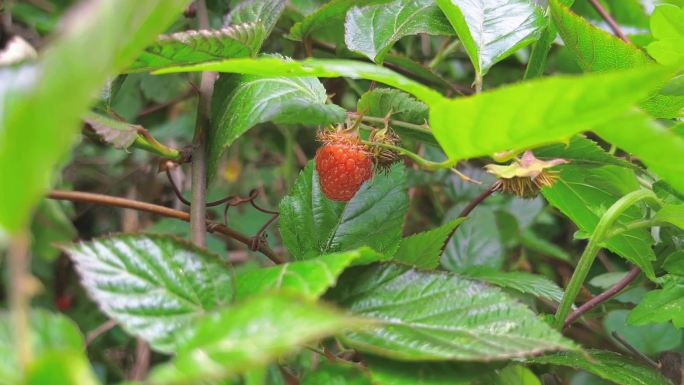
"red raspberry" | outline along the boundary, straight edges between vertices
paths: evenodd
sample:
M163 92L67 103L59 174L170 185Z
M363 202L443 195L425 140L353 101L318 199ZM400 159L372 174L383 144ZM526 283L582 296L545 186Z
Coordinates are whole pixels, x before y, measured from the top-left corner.
M334 133L325 137L325 144L319 148L315 156L316 168L319 175L320 185L323 192L329 199L337 201L349 201L359 189L363 182L371 178L373 169L372 157L360 143L357 138L350 137L346 134L340 134L339 138Z

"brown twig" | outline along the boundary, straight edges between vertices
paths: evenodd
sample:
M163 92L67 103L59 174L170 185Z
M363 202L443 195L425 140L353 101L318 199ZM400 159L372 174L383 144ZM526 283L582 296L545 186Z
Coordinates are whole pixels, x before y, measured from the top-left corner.
M588 0L595 9L607 23L613 31L619 38L628 43L630 42L629 40L622 30L617 22L603 6L599 0Z
M629 271L627 275L614 285L608 289L580 306L568 316L564 324L564 328L569 327L572 323L578 319L584 314L588 312L604 302L615 296L637 278L641 272L640 268L636 267Z
M101 335L105 333L113 328L118 325L115 320L109 320L107 321L91 331L87 334L85 342L86 346L88 346L96 339Z
M179 219L190 223L190 215L186 212L169 208L167 207L129 199L100 194L76 191L59 191L53 190L48 193L48 198L52 199L73 201L91 203L133 209L161 216ZM251 247L253 239L225 225L204 219L205 230L211 232L215 232L236 240L246 245ZM269 247L263 243L259 245L258 250L276 264L281 264L285 262Z

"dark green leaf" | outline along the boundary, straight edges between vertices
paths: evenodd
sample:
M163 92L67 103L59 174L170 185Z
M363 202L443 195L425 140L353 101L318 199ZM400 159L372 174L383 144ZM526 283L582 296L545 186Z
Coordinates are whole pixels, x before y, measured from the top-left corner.
M350 8L346 15L345 26L345 43L350 50L362 53L374 62L382 63L384 56L398 40L405 36L414 35L421 33L436 35L451 35L453 31L444 15L432 0L395 0L390 2L362 7L357 6Z
M665 204L656 214L654 218L656 220L669 223L678 227L684 230L684 204Z
M523 272L504 272L489 268L477 267L466 270L464 274L472 278L505 288L512 289L524 294L527 294L557 302L561 300L563 295L563 291L557 284L542 276Z
M460 272L475 266L486 266L498 269L502 265L505 250L502 242L501 233L497 224L497 219L493 209L487 206L478 206L471 214L466 221L459 226L447 244L442 262L447 269ZM447 217L451 218L461 211L461 204L450 211Z
M446 360L489 361L529 355L554 350L575 349L575 345L538 318L531 310L506 295L498 289L448 273L420 271L401 265L385 264L351 270L343 276L329 297L356 314L377 319L381 326L366 332L352 332L344 336L343 341L359 350L401 360Z
M364 355L364 362L367 362L375 385L471 385L472 380L476 377L486 372L491 369L485 364L470 363L464 364L445 362L426 363L420 362L412 362L408 364L404 362L386 359L371 355Z
M315 370L304 375L301 380L300 385L374 385L368 372L365 370L353 364L342 361L334 362L323 362L317 366Z
M152 372L150 379L152 384L177 384L196 383L200 381L216 381L230 378L235 375L253 368L262 366L282 355L299 349L303 345L329 335L335 334L346 328L367 326L364 322L341 314L326 306L286 296L262 296L205 316L190 327L186 338L180 345L173 361L169 364L159 366Z
M408 94L398 90L385 88L376 88L363 94L357 104L357 111L368 116L377 117L384 117L390 114L392 119L398 120L420 125L425 123L428 118L428 106L423 103L418 101Z
M476 382L475 385L542 385L541 381L538 378L531 370L521 365L511 364L502 369L495 372Z
M249 0L240 3L226 16L224 26L237 25L247 23L260 23L265 31L264 35L264 39L270 35L285 7L286 0Z
M428 269L436 269L440 264L440 258L446 241L453 232L466 218L457 218L435 229L434 229L403 238L396 253L393 258L394 260L421 268Z
M674 5L668 4L663 4L656 8L651 17L650 24L652 33L655 41L648 45L647 50L650 55L660 63L668 65L681 64L684 60L684 9Z
M675 328L670 323L652 324L637 326L628 325L627 319L630 314L629 310L616 310L610 312L604 317L603 322L604 328L609 335L616 332L637 350L649 356L653 356L665 351L676 349L682 343L682 331ZM664 313L668 313L672 310L662 306L659 311L653 308L654 312Z
M368 246L385 255L392 255L399 245L405 214L408 207L405 172L401 166L394 166L389 173L379 173L370 181L365 183L352 199L346 203L330 201L323 194L319 187L318 174L314 171L314 162L310 162L300 175L291 193L283 199L280 205L280 228L284 243L296 259L307 259L331 252L352 250L362 246Z
M328 40L341 41L344 33L344 22L347 11L353 6L363 6L374 1L366 0L331 0L314 12L305 17L301 22L297 22L290 30L288 37L294 40L303 41L315 35L316 38Z
M530 359L527 361L533 363L567 366L577 369L585 370L602 378L613 382L617 384L628 385L673 385L670 381L666 379L654 369L632 359L613 352L596 350L588 350L589 356L578 352L565 352L550 354Z
M684 250L678 250L668 255L663 263L663 269L672 274L684 277Z
M33 255L48 260L53 260L58 257L61 252L55 245L59 243L66 243L70 242L76 238L78 233L70 218L69 212L71 207L69 202L59 202L46 199L38 206L31 225L32 240L31 245Z
M144 51L128 69L128 72L143 72L152 71L167 67L182 65L188 65L225 59L253 56L257 54L265 37L264 26L260 23L247 23L223 28L219 30L212 30L186 31L160 36L154 44L148 47Z
M661 289L649 291L642 300L631 312L628 319L629 323L636 325L643 325L649 323L660 323L670 321L678 328L684 328L684 282L680 279L668 279Z
M537 40L546 21L541 10L536 6L525 0L436 0L440 7L444 12L459 36L477 72L481 75L485 75L492 66L521 48Z
M236 297L240 299L259 293L278 290L297 293L309 299L315 299L322 295L327 289L335 285L340 274L351 265L371 263L385 258L367 247L356 250L330 254L308 260L293 262L271 267L252 270L241 274L236 277Z
M633 171L615 166L605 166L598 168L590 168L573 165L559 166L561 170L560 179L553 187L544 189L543 193L547 200L571 219L583 231L589 233L593 231L604 211L625 194L636 190L640 187ZM606 247L637 265L651 278L655 278L651 262L656 258L651 246L653 241L649 233L645 230L632 230L606 240ZM635 207L626 212L618 219L617 224L623 224L633 220L642 218L642 212Z
M567 160L574 164L595 166L612 165L623 167L639 169L634 164L618 158L610 154L600 147L596 142L581 135L578 135L571 138L568 144L560 143L546 146L535 149L534 153L537 158L545 160L560 158Z
M546 239L540 236L530 229L527 229L520 234L520 243L527 249L571 264L575 264L573 258L567 251Z
M74 261L85 288L106 314L117 321L125 330L146 340L155 349L164 352L173 352L175 345L175 332L193 322L208 311L229 303L234 293L230 270L215 256L173 237L146 235L123 235L101 238L67 247L66 251Z

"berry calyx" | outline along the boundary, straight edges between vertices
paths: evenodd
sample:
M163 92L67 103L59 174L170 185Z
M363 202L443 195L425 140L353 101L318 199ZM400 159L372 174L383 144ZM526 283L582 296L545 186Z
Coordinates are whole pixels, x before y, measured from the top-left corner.
M319 139L323 144L318 150L315 157L316 170L319 175L320 186L325 196L332 200L339 201L349 201L356 193L364 182L372 177L373 171L373 163L372 156L354 133L343 131L326 132L319 135Z

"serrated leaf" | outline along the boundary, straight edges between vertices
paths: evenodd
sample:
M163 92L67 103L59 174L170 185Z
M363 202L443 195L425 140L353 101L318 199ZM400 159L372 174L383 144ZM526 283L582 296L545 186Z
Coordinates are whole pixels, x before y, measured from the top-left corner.
M475 266L486 266L494 268L499 268L503 262L505 249L502 240L501 232L497 223L497 219L493 209L487 206L478 206L469 216L467 220L458 227L447 244L442 259L442 263L448 270L460 272ZM447 218L453 218L461 211L463 204L455 207L447 214Z
M148 341L154 349L163 352L173 352L175 347L175 333L211 310L230 302L233 294L232 275L227 266L216 256L173 237L137 234L124 234L106 238L101 238L65 247L81 277L82 283L88 293L98 304L104 313L115 320L127 331Z
M365 183L351 200L345 203L328 200L323 194L319 185L318 174L314 171L314 162L310 162L300 175L291 193L280 202L280 228L284 243L296 259L309 259L325 253L350 250L364 246L368 246L385 255L392 255L399 245L404 219L408 206L408 199L405 173L401 165L396 165L387 173L378 173L370 181Z
M631 312L628 318L628 322L635 325L642 325L650 323L660 323L670 321L678 328L684 328L684 282L680 279L670 279L665 283L661 289L653 290L649 291L642 300Z
M131 124L113 119L93 112L89 112L84 116L83 120L97 136L100 139L118 149L126 149L132 145L136 140L139 130L142 126Z
M684 62L684 9L671 4L662 4L655 9L651 17L650 22L651 31L655 41L649 44L646 48L648 53L661 64L670 65L680 64Z
M444 15L432 0L395 0L390 2L362 7L356 6L348 10L345 20L345 44L350 50L362 53L374 62L382 63L384 56L398 40L405 36L414 35L421 33L436 35L452 35L453 31Z
M287 124L306 124L310 125L329 124L344 121L347 111L336 105L327 103L327 93L320 81L314 77L269 77L250 75L237 75L235 76L223 76L216 82L212 121L208 136L209 145L208 158L208 169L209 181L215 174L217 165L224 150L249 129L258 124L270 121Z
M61 355L67 352L81 352L84 347L84 339L75 323L63 315L50 313L43 310L35 310L31 312L29 323L30 345L32 353L37 357L56 352ZM22 375L16 352L15 337L15 331L9 313L3 311L0 315L0 357L4 357L0 362L0 385L14 385L19 383Z
M638 166L610 154L599 146L596 142L582 135L578 135L571 138L568 144L561 143L545 146L534 150L535 156L540 159L547 160L561 158L575 164L594 166L613 165L622 167L638 169Z
M437 0L438 5L444 12L463 43L477 73L484 76L492 66L521 48L537 40L546 22L542 12L538 7L526 0Z
M678 155L684 153L684 136L679 135L675 130L666 128L649 118L644 113L634 112L610 124L603 124L596 128L596 133L607 141L626 151L635 155L653 172L665 180L680 193L684 194L684 178L680 177L684 174L684 163Z
M618 384L627 385L673 385L670 381L666 379L654 369L632 359L610 351L593 350L589 350L587 355L577 352L562 352L545 355L526 360L531 363L567 366L587 371L600 377Z
M557 0L550 0L550 4L552 17L559 30L560 35L568 48L573 52L578 63L584 71L608 71L622 69L635 68L648 65L653 62L646 54L635 46L625 42L605 31L592 25L584 19L574 14ZM649 98L641 103L642 108L655 117L666 118L673 118L679 116L684 105L684 97L661 95L657 93L667 79L652 82L657 86L650 88L651 93Z
M372 2L372 0L332 0L327 2L314 12L306 16L302 21L295 23L289 31L288 38L299 41L305 40L315 34L317 38L336 40L341 40L344 32L344 20L347 12L353 5L362 6Z
M180 345L174 359L171 363L157 367L150 375L150 383L155 384L183 384L228 379L235 375L250 369L264 365L282 355L299 349L305 344L314 342L320 338L338 333L347 328L367 326L363 321L346 316L324 305L301 300L295 297L270 295L258 297L242 303L205 316L190 327L186 338Z
M264 30L263 40L265 40L271 33L282 13L285 7L286 0L248 0L240 3L227 14L224 23L225 27L247 23L258 23L262 25Z
M404 92L398 90L385 88L376 88L363 94L359 99L357 106L357 112L374 117L384 117L390 114L391 118L415 124L424 124L428 118L428 106L421 102L415 99L410 95Z
M340 274L347 268L354 265L371 263L384 259L383 256L368 248L361 248L356 250L330 254L308 260L293 262L271 267L252 270L241 274L236 277L236 298L239 299L268 291L281 291L297 293L309 299L317 299L329 288L335 285Z
M264 26L260 23L246 23L215 30L195 30L179 32L169 35L161 35L154 44L146 48L144 52L128 68L127 72L147 72L178 65L188 65L225 59L253 56L257 54L265 37Z
M367 370L355 365L347 362L340 360L333 362L323 362L317 366L314 370L305 374L300 381L301 385L377 385L372 380Z
M486 155L511 149L520 149L567 140L575 134L621 117L628 109L647 96L657 82L669 78L669 70L655 66L626 71L618 71L600 74L590 74L579 77L558 76L510 85L470 97L450 100L445 99L430 106L430 125L434 135L450 159L464 159ZM458 122L458 130L454 130L454 122Z
M430 269L436 269L440 264L440 258L442 254L442 250L448 238L453 232L466 218L457 218L441 226L431 230L415 234L411 236L403 238L396 253L393 257L394 260L421 268Z
M488 268L479 267L466 270L464 273L466 276L494 285L515 290L523 294L528 294L540 298L542 298L557 302L561 301L563 294L563 290L555 283L543 276L522 272L506 272Z
M560 172L560 178L553 187L544 189L543 193L547 200L567 216L584 232L592 233L604 211L625 194L636 190L640 187L633 171L615 166L605 166L598 168L590 168L573 165L559 166ZM606 247L640 267L650 279L655 277L651 261L657 259L651 247L653 241L649 233L642 229L636 229L616 236L606 241ZM624 224L630 221L643 218L639 208L633 207L618 218L616 225Z
M563 337L535 315L531 310L506 295L498 289L448 273L420 271L404 266L388 264L353 269L342 276L337 286L328 296L355 314L376 319L380 326L365 332L351 332L342 337L345 343L358 350L401 360L433 361L438 360L488 361L538 354L545 351L575 349L574 344ZM464 293L457 296L452 293Z
M658 211L654 217L654 219L663 222L667 222L680 228L684 230L684 204L666 204Z

